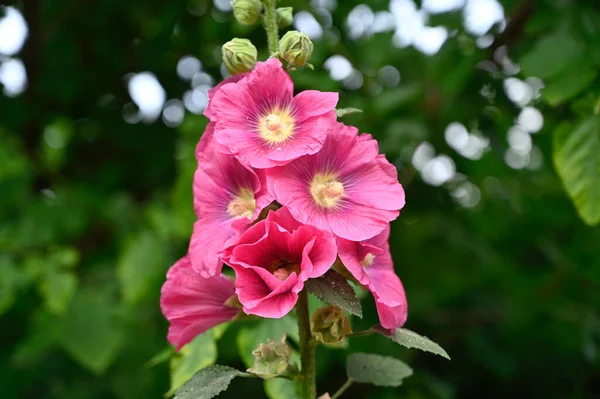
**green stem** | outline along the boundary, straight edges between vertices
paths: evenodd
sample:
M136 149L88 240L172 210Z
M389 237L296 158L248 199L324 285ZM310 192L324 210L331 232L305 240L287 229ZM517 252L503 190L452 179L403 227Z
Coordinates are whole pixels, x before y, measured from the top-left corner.
M276 0L261 0L264 6L264 27L266 31L268 42L268 49L271 57L278 52L278 28L276 18Z
M337 399L352 385L353 381L350 379L348 379L344 385L338 389L338 391L330 398L333 399Z
M299 341L301 356L301 364L302 368L301 373L302 397L305 399L316 399L316 386L315 353L315 343L312 337L310 325L310 319L308 305L308 295L306 290L302 290L299 294L298 302L296 306L296 310L299 330Z

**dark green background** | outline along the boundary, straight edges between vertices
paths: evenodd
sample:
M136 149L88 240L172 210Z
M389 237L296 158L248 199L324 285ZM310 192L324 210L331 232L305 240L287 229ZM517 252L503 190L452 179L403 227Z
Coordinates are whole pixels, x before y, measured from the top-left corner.
M340 42L315 41L314 70L292 73L297 88L340 92L340 107L359 107L365 111L343 119L376 136L390 161L396 163L408 203L392 227L391 246L397 270L405 286L409 304L408 327L437 341L452 355L452 362L430 354L406 350L381 337L354 338L348 350L386 354L405 360L416 372L398 390L355 384L347 398L600 398L600 231L581 222L552 164L552 136L558 122L585 118L598 96L598 79L581 85L567 78L578 76L582 62L597 70L600 63L600 9L596 1L541 0L502 0L510 24L488 49L479 49L462 27L460 12L432 16L430 25L443 24L457 31L434 57L424 56L412 48L399 49L391 45L391 32L354 41L346 38L345 19L358 1L340 0L333 14L333 29L341 35ZM146 363L158 353L167 360L166 323L159 310L159 293L167 268L185 253L194 217L191 198L191 180L195 162L192 151L206 124L205 118L188 113L181 127L168 129L162 122L129 124L123 120L122 107L130 101L124 75L145 70L155 73L171 99L181 97L190 86L174 72L178 60L188 53L199 58L210 75L219 76L219 47L233 36L249 37L266 57L266 42L261 27L245 28L233 22L232 14L216 11L211 2L200 0L28 0L18 4L29 26L29 37L20 55L28 71L28 89L17 98L0 97L0 399L161 398L169 389L169 360L150 367ZM505 163L506 133L520 111L504 95L502 73L492 74L476 67L483 60L493 61L494 50L505 44L512 60L518 64L544 37L569 34L584 49L582 58L565 64L557 102L543 96L533 104L544 114L544 127L532 140L543 153L543 166L536 170L513 170ZM458 171L481 190L481 201L474 208L465 208L452 199L449 186L433 187L424 183L409 161L415 147L425 139L454 159ZM202 366L212 361L245 369L237 348L252 345L252 337L276 334L284 321L230 326L219 341L217 356L209 336ZM490 148L479 161L465 159L445 144L443 132L448 124L457 120L490 139ZM333 392L345 381L344 362L347 351L319 349L319 392ZM362 89L347 91L323 69L323 62L333 54L343 54L366 76ZM260 381L239 379L221 397L264 397ZM394 65L401 73L400 85L378 89L377 71L384 65ZM355 331L377 322L373 300L364 297L364 320L353 319ZM542 69L570 51L557 43L550 54L535 55ZM48 146L43 135L47 128L58 129L66 145L56 150ZM281 0L281 5L311 10L307 1ZM484 85L497 93L491 103L479 93ZM369 1L374 11L387 9L388 1ZM193 355L170 361L173 367L187 360L194 371Z

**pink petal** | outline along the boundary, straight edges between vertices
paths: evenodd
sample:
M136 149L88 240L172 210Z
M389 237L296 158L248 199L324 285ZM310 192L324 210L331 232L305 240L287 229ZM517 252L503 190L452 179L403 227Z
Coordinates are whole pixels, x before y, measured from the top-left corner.
M211 104L212 100L218 91L220 90L223 85L230 83L236 83L247 75L247 73L243 73L241 74L237 74L225 79L207 92L208 100L208 104L204 111L205 116L210 119L212 113L211 108Z
M302 122L309 118L319 116L328 113L334 112L339 97L338 93L326 92L322 92L314 90L307 90L299 93L292 99L291 107L296 123Z
M397 218L400 212L396 211L382 210L358 204L348 204L344 210L340 212L327 214L327 218L332 231L336 236L355 241L367 240L383 231L389 222Z
M398 328L404 325L406 321L407 317L407 307L406 303L396 306L389 306L379 301L376 296L376 306L378 313L381 325L392 333Z
M290 77L283 68L280 61L276 58L271 58L265 62L261 62L257 63L253 71L248 75L248 79L245 81L253 102L257 105L258 109L267 110L274 108L274 107L285 108L291 103L293 94L293 83Z
M178 350L196 336L215 326L231 319L238 313L237 309L230 308L224 305L225 301L234 295L234 286L232 281L224 276L216 276L208 278L203 278L194 270L188 257L186 256L173 265L167 273L167 280L162 287L160 303L162 312L171 324L169 328L168 339Z

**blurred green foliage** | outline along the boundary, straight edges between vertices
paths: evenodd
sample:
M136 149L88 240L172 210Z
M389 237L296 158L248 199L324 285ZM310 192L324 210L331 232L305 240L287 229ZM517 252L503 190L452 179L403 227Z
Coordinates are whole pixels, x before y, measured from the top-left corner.
M426 353L405 350L383 337L354 338L348 351L386 354L404 359L415 371L398 389L355 384L347 398L600 398L600 229L590 226L600 221L600 124L599 119L600 9L595 1L543 0L502 0L509 23L488 48L479 49L463 28L459 12L431 16L430 25L443 24L456 32L436 55L428 57L411 48L393 48L389 32L350 41L346 33L345 18L360 1L339 1L325 39L315 41L312 70L292 73L297 88L341 91L340 106L363 109L343 119L376 136L389 160L395 163L407 193L407 206L392 227L391 245L397 271L404 283L409 301L408 327L437 341L452 355L452 362ZM296 338L293 320L246 321L202 335L175 356L166 341L167 326L157 303L168 266L185 254L194 218L191 193L195 146L206 124L206 118L188 113L182 125L173 130L160 122L129 124L123 120L122 107L130 101L124 77L131 72L152 71L171 97L181 97L189 87L174 71L181 56L194 54L212 76L220 76L220 45L234 36L249 37L265 58L266 44L262 28L241 26L206 0L57 1L43 0L18 3L29 26L29 36L21 54L28 73L28 89L16 98L0 97L0 399L161 398L200 368L216 362L243 370L251 366L251 350L268 338L278 340L286 329L292 346ZM534 105L543 112L544 126L532 139L544 159L539 168L514 170L505 164L506 134L520 111L503 93L504 73L497 56L503 48L520 68L517 78L540 77L546 85ZM467 209L452 198L452 182L438 188L424 183L410 161L416 146L425 140L453 158L458 172L480 189L480 202ZM490 140L490 148L479 161L461 157L444 139L445 127L458 121ZM345 381L345 350L318 348L319 390L333 392ZM323 62L333 54L343 54L365 77L359 90L347 90L323 69ZM223 397L264 397L262 381L237 378ZM270 380L265 387L271 398L289 398L295 389L284 380ZM364 319L352 318L357 331L377 323L374 303L364 298ZM384 65L394 65L401 73L400 85L384 86L377 72ZM281 0L281 5L311 11L308 1ZM374 10L387 10L388 0L367 1Z

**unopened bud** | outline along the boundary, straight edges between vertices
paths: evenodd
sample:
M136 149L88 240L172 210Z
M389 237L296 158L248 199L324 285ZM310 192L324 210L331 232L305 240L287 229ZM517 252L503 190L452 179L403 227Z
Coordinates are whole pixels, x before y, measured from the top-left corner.
M276 9L276 15L277 23L279 28L285 28L291 25L293 21L293 7L281 7Z
M252 25L256 23L261 13L262 7L260 0L233 0L231 3L233 9L233 13L235 18L240 24L247 25Z
M289 67L309 66L308 61L313 53L313 43L305 33L294 31L288 31L281 39L279 43L280 56L286 61Z
M336 345L340 344L344 339L344 337L352 332L348 318L343 310L332 305L330 305L318 309L313 315L311 323L311 328L314 336L317 341L325 344Z
M272 378L282 374L287 370L292 352L288 345L285 342L286 338L284 334L281 340L275 342L268 339L266 344L262 344L251 353L255 356L255 361L253 367L248 371L264 379Z
M233 75L241 73L247 72L253 69L257 61L257 48L247 39L235 38L223 45L222 50L223 62L228 72Z

